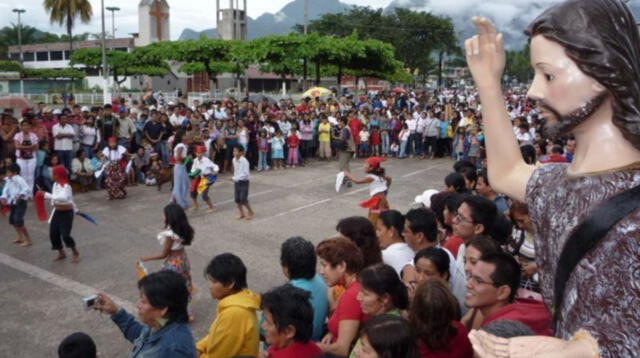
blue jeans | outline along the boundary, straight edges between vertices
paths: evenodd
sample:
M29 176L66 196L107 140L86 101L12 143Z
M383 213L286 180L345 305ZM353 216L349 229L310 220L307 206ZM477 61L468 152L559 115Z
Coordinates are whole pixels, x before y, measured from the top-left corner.
M390 147L389 136L388 132L383 132L381 135L381 148L382 154L388 154L389 152Z
M164 165L166 168L169 164L169 154L168 150L167 141L165 140L161 140L161 141L157 143L154 145L154 149L158 154Z
M407 156L406 152L408 141L409 140L402 140L400 143L400 149L398 158L404 158Z
M415 142L415 155L417 156L421 156L423 153L423 139L422 134L416 132L414 140Z
M72 169L73 151L71 150L56 150L56 154L57 154L60 161L60 164L64 166L67 170L70 176L70 174Z
M95 152L93 148L93 146L89 145L82 144L82 147L86 157L90 159L94 157L95 156Z
M267 154L269 153L265 152L259 151L258 170L265 170L268 168L267 161Z

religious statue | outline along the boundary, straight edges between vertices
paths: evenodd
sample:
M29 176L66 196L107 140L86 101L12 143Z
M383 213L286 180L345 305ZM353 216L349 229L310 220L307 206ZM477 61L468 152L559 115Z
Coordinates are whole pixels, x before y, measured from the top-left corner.
M528 204L535 233L537 262L541 278L541 290L546 304L555 319L555 337L534 337L500 338L477 330L469 334L478 357L637 357L640 353L640 238L640 189L640 35L633 16L623 0L569 0L550 8L533 21L526 30L531 42L531 61L535 75L527 96L535 101L545 122L544 135L551 136L575 135L577 144L572 164L548 164L538 168L528 165L523 160L505 106L501 83L506 60L502 37L487 18L473 18L478 33L465 42L467 61L480 95L485 128L489 178L495 190Z

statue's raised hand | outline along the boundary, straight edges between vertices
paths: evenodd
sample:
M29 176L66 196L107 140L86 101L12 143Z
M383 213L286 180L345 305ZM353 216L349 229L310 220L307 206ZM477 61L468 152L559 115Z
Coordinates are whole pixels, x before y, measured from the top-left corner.
M489 20L483 17L474 17L473 20L477 30L477 34L465 41L466 58L469 68L478 87L495 86L500 86L502 75L504 71L506 60L502 34L497 34L493 23Z

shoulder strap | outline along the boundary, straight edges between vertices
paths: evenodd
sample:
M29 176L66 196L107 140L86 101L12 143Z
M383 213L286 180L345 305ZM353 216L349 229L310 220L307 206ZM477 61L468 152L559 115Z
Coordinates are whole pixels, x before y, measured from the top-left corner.
M561 319L561 311L567 282L578 263L590 252L594 249L614 225L640 207L640 185L633 188L618 194L605 201L589 213L585 220L580 223L573 231L563 247L555 274L554 289L553 319L555 328Z

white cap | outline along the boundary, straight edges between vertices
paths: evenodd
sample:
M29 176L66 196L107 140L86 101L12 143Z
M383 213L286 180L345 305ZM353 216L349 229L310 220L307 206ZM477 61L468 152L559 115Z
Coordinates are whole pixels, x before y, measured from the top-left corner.
M54 114L52 115L61 115L62 113L63 112L59 109L54 109L52 113Z
M84 106L81 108L81 112L90 112L90 108L88 106Z
M168 104L169 106L173 106L176 104L172 101L169 101Z
M431 202L431 197L436 194L440 192L439 191L434 189L427 189L429 190L425 190L422 194L415 197L415 203L417 204L421 204L428 208L430 208Z

